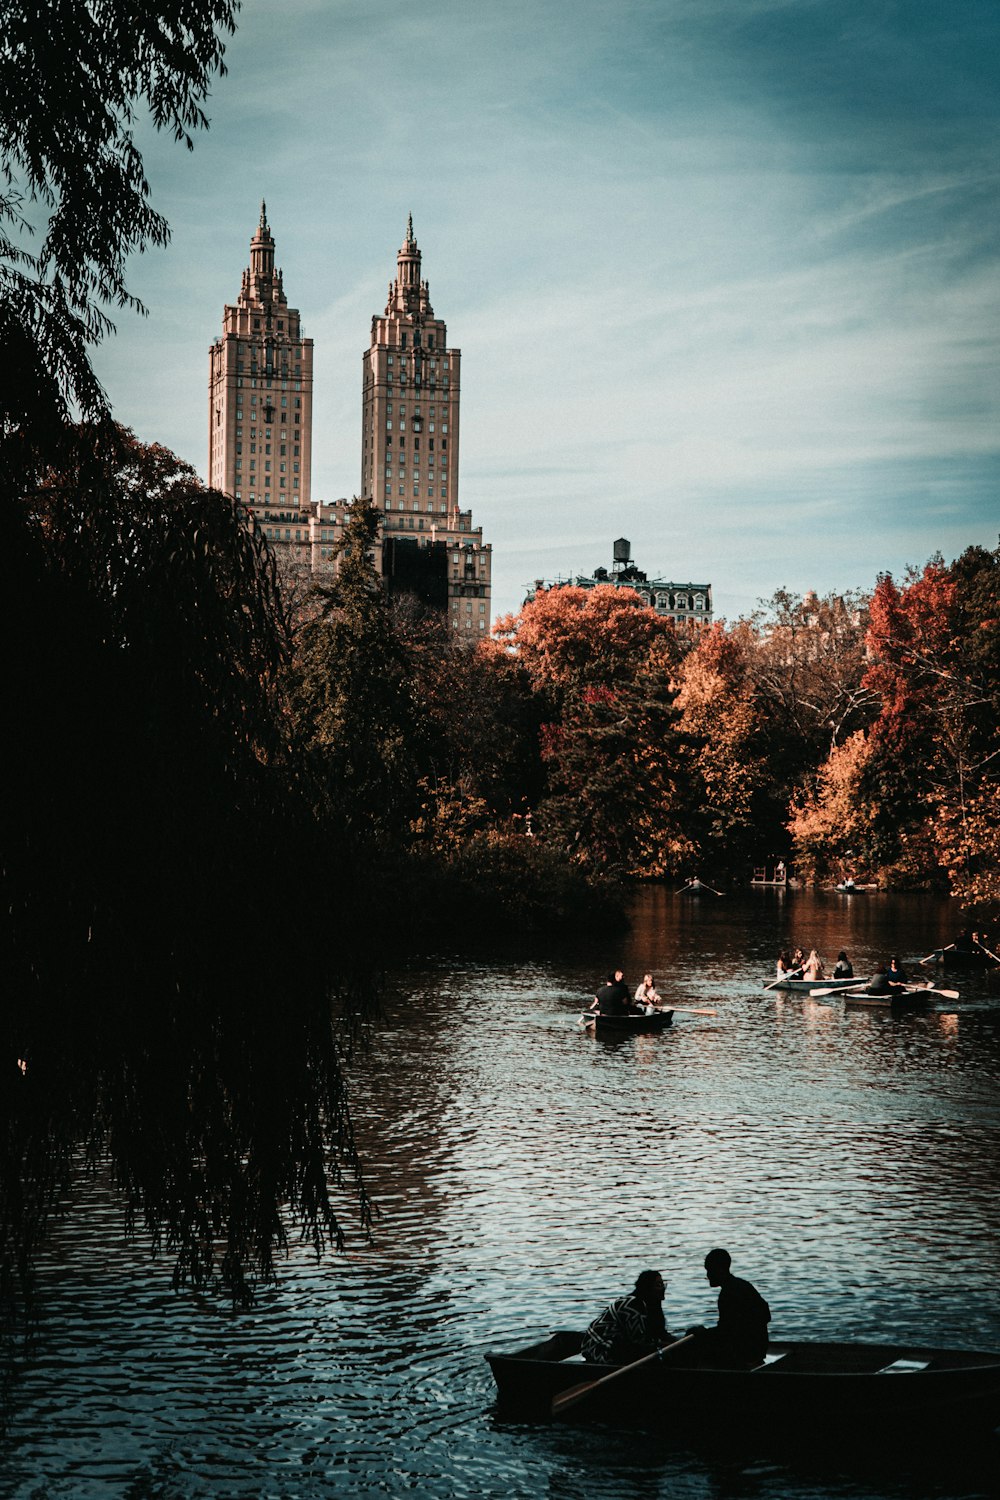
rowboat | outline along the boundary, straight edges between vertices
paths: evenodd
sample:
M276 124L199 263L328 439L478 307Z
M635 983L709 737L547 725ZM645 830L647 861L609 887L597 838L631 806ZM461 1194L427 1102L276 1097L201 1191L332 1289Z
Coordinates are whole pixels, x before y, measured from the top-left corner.
M727 1428L737 1421L755 1429L796 1431L804 1422L810 1432L827 1423L843 1435L864 1428L881 1436L887 1426L901 1421L908 1426L931 1420L937 1431L957 1425L991 1426L1000 1421L1000 1353L917 1347L895 1344L772 1342L764 1363L748 1371L686 1367L679 1357L646 1363L634 1373L623 1373L567 1410L575 1418L596 1422L616 1415L645 1416L657 1430L672 1425L683 1434L692 1422L717 1423L722 1412ZM485 1354L497 1386L498 1404L505 1413L536 1419L550 1416L553 1397L578 1385L614 1374L621 1367L583 1362L580 1353L582 1333L564 1330L523 1349Z
M949 967L976 968L991 968L997 966L998 961L991 951L978 944L971 948L959 948L953 945L935 950L920 962L927 964L935 963Z
M940 997L932 987L923 986L919 987L907 986L896 989L889 993L872 993L863 988L850 990L843 992L843 1000L849 1004L900 1009L918 1007Z
M669 1028L672 1023L674 1012L671 1008L666 1010L655 1010L648 1014L606 1015L588 1011L583 1012L581 1018L587 1025L593 1025L599 1034L624 1034L656 1032Z
M811 980L795 979L783 979L776 981L764 981L763 988L768 989L807 993L819 987L838 990L856 987L859 981L855 976L848 979L815 979Z

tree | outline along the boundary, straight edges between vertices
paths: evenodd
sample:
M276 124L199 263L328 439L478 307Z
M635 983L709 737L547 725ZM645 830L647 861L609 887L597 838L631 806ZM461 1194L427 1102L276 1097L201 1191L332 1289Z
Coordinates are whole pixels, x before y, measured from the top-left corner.
M692 805L690 747L677 728L676 689L672 681L673 651L656 641L647 652L645 669L617 682L584 685L568 697L560 723L543 726L543 757L550 766L550 792L539 808L538 827L542 837L563 849L567 856L602 874L656 877L680 872L695 854L690 832Z
M925 882L946 869L957 892L968 876L971 890L982 890L987 879L978 851L983 842L984 817L988 822L1000 767L1000 553L972 547L949 567L937 556L899 588L888 574L881 577L873 597L868 637L869 667L865 681L880 697L880 711L870 731L870 753L861 789L876 810L873 826L873 849L885 866Z
M695 741L698 782L697 817L692 822L692 834L700 848L702 861L714 872L734 871L751 864L759 848L780 849L788 792L786 780L775 773L781 762L780 730L761 699L754 676L756 639L749 622L741 622L729 632L719 623L705 633L683 664L677 701L681 729Z
M390 605L374 566L373 551L381 518L370 502L356 497L350 505L338 552L338 572L332 585L318 589L319 613L305 623L299 633L289 683L289 697L297 742L311 767L317 812L335 836L342 836L358 860L364 851L386 851L400 846L417 805L417 770L414 756L415 716L407 657L393 627Z
M0 151L5 185L0 195L0 328L6 353L0 388L0 427L8 464L23 465L33 444L52 445L74 406L87 419L108 418L107 402L90 364L90 348L112 329L107 308L143 309L126 287L127 257L149 245L165 245L170 234L165 219L151 208L143 164L132 134L138 104L146 103L154 125L192 149L192 132L208 125L202 109L213 74L224 72L221 33L233 33L240 0L160 0L152 7L111 0L36 0L4 8L4 43L0 51ZM27 248L40 227L34 220L38 212L45 225L36 249Z
M0 772L8 789L0 824L0 960L6 1000L0 1037L0 1267L28 1272L50 1207L80 1149L106 1155L130 1214L175 1252L177 1277L203 1284L216 1273L239 1295L254 1275L269 1276L289 1209L318 1244L342 1234L328 1189L327 1166L358 1180L330 1004L333 958L307 937L290 949L273 938L281 913L329 878L311 833L278 689L289 642L267 542L237 503L200 485L192 470L164 450L83 428L66 436L73 462L48 472L24 501L31 529L20 528L21 551L0 547L0 584L13 728L0 741Z
M591 590L569 585L538 591L517 614L497 621L496 634L511 646L537 689L551 692L556 702L561 694L588 684L606 684L633 678L645 665L650 648L655 641L665 642L675 661L681 657L671 621L653 612L634 590L599 584Z
M870 724L878 700L873 688L865 685L868 596L860 593L796 596L783 589L777 591L764 609L755 613L751 621L755 632L754 675L759 693L800 747L804 764L812 763L847 736Z
M797 870L807 878L818 879L862 853L869 847L872 810L862 791L862 781L870 750L865 731L859 730L834 747L817 773L814 786L803 790L793 799L788 827L792 835Z

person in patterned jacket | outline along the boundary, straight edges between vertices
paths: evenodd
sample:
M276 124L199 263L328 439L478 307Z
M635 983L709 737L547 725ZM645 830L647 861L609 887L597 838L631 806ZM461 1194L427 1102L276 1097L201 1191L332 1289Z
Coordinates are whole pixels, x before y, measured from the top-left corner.
M626 1364L651 1353L657 1348L674 1342L666 1327L662 1305L665 1291L665 1284L659 1271L645 1270L637 1278L633 1292L615 1300L590 1324L583 1337L582 1352L586 1361L607 1364Z

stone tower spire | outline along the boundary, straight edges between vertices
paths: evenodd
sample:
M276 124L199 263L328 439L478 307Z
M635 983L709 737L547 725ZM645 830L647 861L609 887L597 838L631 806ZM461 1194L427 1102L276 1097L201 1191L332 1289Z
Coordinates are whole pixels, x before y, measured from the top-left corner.
M281 270L275 268L275 242L268 223L266 203L261 201L259 221L250 243L250 266L244 269L237 301L224 307L222 336L210 348L209 407L209 484L234 496L255 513L272 539L278 538L277 522L283 522L281 539L289 538L294 519L307 510L311 500L311 456L313 344L304 334L298 309L288 306Z
M264 304L271 302L273 288L275 243L267 221L265 203L262 199L259 224L251 242L251 255L250 274L252 295Z
M382 512L382 570L390 589L412 590L427 603L446 611L451 640L471 642L485 638L490 622L491 548L459 502L460 349L447 347L447 328L430 306L427 281L421 280L421 255L409 216L384 314L372 317L370 344L363 361L362 459L361 492Z

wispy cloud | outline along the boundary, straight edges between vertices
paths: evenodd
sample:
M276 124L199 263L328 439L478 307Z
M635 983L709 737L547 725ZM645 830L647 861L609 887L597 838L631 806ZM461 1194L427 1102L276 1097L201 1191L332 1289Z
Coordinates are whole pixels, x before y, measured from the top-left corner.
M124 420L203 462L205 350L239 284L260 196L266 196L288 290L317 345L315 482L323 495L351 493L359 482L360 366L371 314L381 308L408 212L412 209L434 304L463 353L463 498L494 543L497 608L511 607L532 577L595 564L623 532L652 567L711 578L727 614L780 584L822 588L870 583L876 571L973 541L995 543L998 414L998 88L993 64L1000 42L1000 12L968 2L949 7L919 0L899 10L854 0L506 0L487 9L441 0L410 8L394 0L286 0L280 8L249 0L212 103L213 128L191 159L158 141L147 146L155 197L176 228L172 250L137 261L134 279L152 318L125 324L100 365Z

